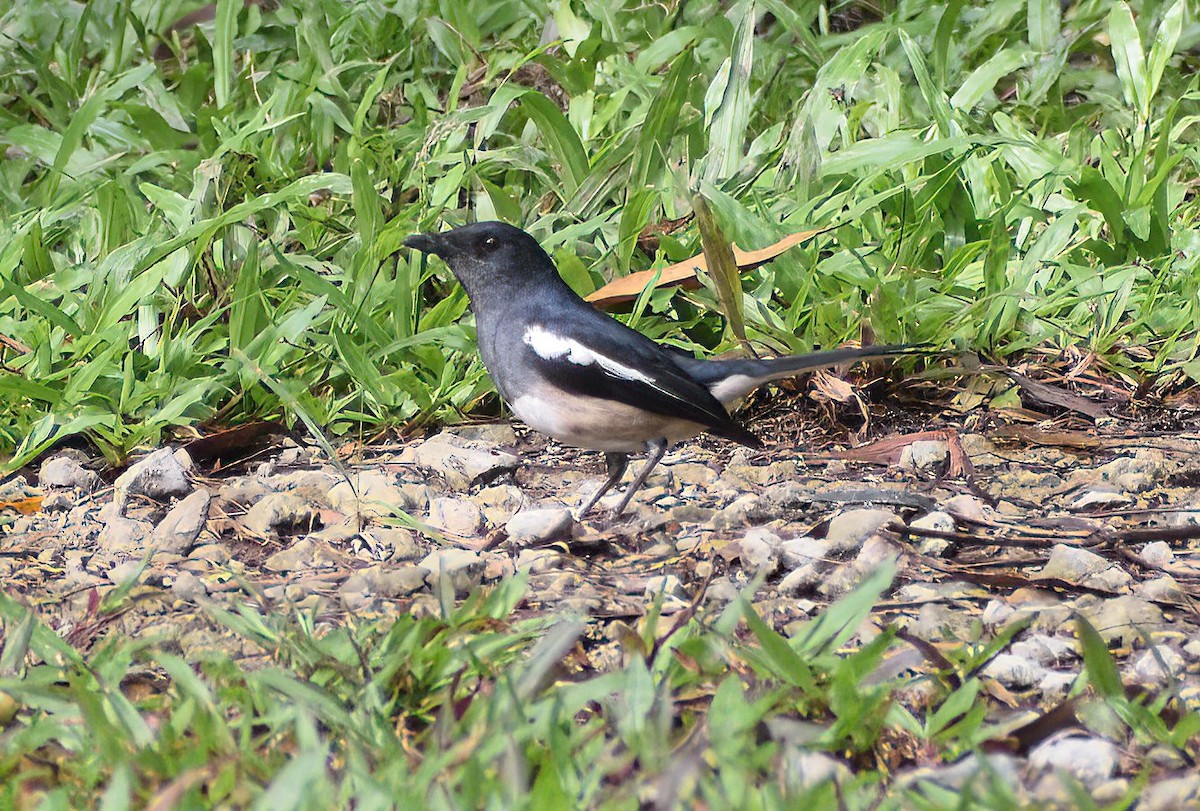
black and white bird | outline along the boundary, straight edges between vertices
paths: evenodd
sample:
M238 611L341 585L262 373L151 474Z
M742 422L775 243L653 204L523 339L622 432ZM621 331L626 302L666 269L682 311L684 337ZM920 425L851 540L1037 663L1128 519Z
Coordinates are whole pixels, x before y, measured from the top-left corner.
M758 438L731 418L728 407L764 383L852 360L902 354L912 350L902 346L837 349L781 358L703 360L657 343L586 303L563 281L549 256L529 233L502 222L482 222L442 232L413 235L404 241L407 246L442 258L466 290L476 320L479 354L500 394L516 416L532 428L568 445L605 452L608 478L579 512L582 517L623 477L631 452L646 451L649 459L627 489L613 515L620 514L670 446L705 431L753 447L762 446Z

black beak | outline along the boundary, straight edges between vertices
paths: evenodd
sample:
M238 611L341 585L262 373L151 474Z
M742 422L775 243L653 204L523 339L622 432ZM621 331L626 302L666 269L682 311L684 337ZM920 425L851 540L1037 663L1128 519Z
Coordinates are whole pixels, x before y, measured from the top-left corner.
M442 234L426 233L424 234L416 234L408 237L403 241L406 246L422 252L439 256L447 259L450 247Z

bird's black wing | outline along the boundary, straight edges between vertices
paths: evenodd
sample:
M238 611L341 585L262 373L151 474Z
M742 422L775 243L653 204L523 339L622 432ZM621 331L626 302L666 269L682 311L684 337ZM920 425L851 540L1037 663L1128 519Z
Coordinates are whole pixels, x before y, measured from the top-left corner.
M696 381L657 343L605 315L593 311L596 317L553 317L536 321L526 327L524 338L528 359L551 383L567 392L612 400L660 415L685 419L703 425L712 433L752 446L761 444L755 436L732 420L725 408L706 387Z

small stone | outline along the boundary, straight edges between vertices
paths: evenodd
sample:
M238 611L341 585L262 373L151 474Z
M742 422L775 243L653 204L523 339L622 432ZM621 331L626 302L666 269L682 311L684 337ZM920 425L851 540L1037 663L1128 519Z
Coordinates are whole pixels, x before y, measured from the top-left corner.
M43 511L48 513L68 511L74 507L74 500L68 492L60 490L48 493L43 499L41 507Z
M933 537L925 537L920 540L917 547L919 553L928 557L943 557L953 545L952 541L945 539Z
M68 455L58 455L45 461L40 467L38 479L40 486L44 488L75 488L89 492L98 484L99 480L97 474L85 468L75 459Z
M912 521L910 525L916 529L922 529L931 530L939 532L954 532L957 526L953 516L946 512L940 510L936 510L928 513Z
M509 422L492 422L484 423L456 425L447 429L447 432L469 442L477 442L492 446L514 446L517 442L517 435Z
M430 573L426 577L426 583L435 590L439 589L442 578L447 578L455 594L464 594L480 585L486 564L475 551L452 548L441 548L432 552L423 559L419 565Z
M360 519L354 516L348 516L341 520L324 526L308 534L314 539L340 546L354 543L360 536L359 528L361 524Z
M647 599L653 600L662 595L668 598L686 599L687 595L684 591L680 580L677 576L668 574L647 578L643 593Z
M935 471L944 467L948 459L949 453L949 446L947 442L940 440L919 440L911 443L902 450L899 466L905 469L923 471Z
M779 567L779 548L782 542L779 536L764 528L755 527L747 531L737 543L740 560L745 568L757 571L764 570L767 575L774 573Z
M1178 677L1184 670L1186 665L1182 656L1172 648L1160 644L1156 648L1144 650L1133 665L1133 673L1139 683L1150 685L1162 685L1167 683L1170 679Z
M882 528L899 520L892 511L879 509L856 509L840 513L831 520L825 539L831 553L835 554L856 551L873 535Z
M965 642L972 641L974 619L956 607L935 603L925 603L919 609L915 620L910 625L909 630L916 638L933 642L945 640L955 640Z
M1024 657L1008 653L1002 653L995 656L983 669L983 674L996 680L1006 687L1018 690L1026 690L1035 686L1045 677L1045 669Z
M900 776L894 789L903 789L920 783L931 782L953 792L960 792L972 785L986 784L994 777L1012 790L1020 786L1020 766L1016 756L1004 753L972 753L967 755L957 762L938 766L931 769L918 769L906 775Z
M209 543L196 546L188 554L188 558L196 560L202 560L218 566L228 563L230 559L230 555L228 550L222 543Z
M163 501L188 494L192 490L184 465L177 454L167 447L151 453L129 468L114 483L114 504L118 513L123 514L129 495L142 495L154 500ZM188 458L184 452L183 459Z
M779 582L778 589L780 593L789 596L796 596L815 592L817 587L825 580L826 573L832 565L821 561L814 562L802 565L790 572Z
M1191 774L1179 777L1151 780L1143 790L1136 805L1137 811L1175 811L1194 808L1200 801L1200 774Z
M895 563L900 555L890 540L878 535L871 535L862 546L855 558L854 565L859 572L866 573L873 571L885 562Z
M264 562L265 567L273 571L286 572L313 568L318 569L336 568L344 565L348 562L345 556L331 548L327 543L310 538L302 538L286 548L268 557Z
M723 508L713 516L711 523L715 530L726 530L744 527L749 523L751 512L758 506L759 496L752 494L745 494L740 496L734 501Z
M194 491L175 505L154 529L151 538L151 546L157 550L179 554L186 554L194 545L208 518L210 499L209 493L201 488Z
M1106 559L1088 550L1063 544L1058 544L1053 547L1049 560L1040 572L1034 575L1034 579L1059 579L1071 583L1113 591L1121 590L1129 585L1133 578L1126 572L1116 567Z
M143 561L134 559L117 562L114 564L105 572L105 576L115 585L120 586L125 584L132 580L141 576L144 572Z
M780 561L783 567L790 571L811 563L822 561L829 557L829 547L824 541L805 536L799 538L789 539L779 544L778 551Z
M499 552L485 552L483 556L485 563L483 578L484 582L491 582L512 577L516 574L517 570L515 563L508 554Z
M1077 609L1097 630L1107 643L1117 640L1127 644L1141 638L1142 632L1148 632L1162 623L1163 617L1160 609L1143 599L1130 595L1121 595L1116 597L1100 599L1093 598L1089 595L1076 601Z
M1133 498L1126 493L1111 486L1101 486L1084 490L1069 504L1069 510L1078 511L1098 508L1110 508L1133 503Z
M1175 555L1170 545L1163 541L1156 541L1145 544L1142 548L1140 555L1142 559L1148 564L1153 567L1162 568L1169 565L1174 561Z
M1077 657L1077 652L1069 640L1060 637L1043 634L1033 633L1026 636L1010 645L1010 652L1028 659L1044 667L1051 667L1074 661Z
M382 566L376 565L359 570L356 574L360 575L371 592L387 598L403 597L424 588L430 571L420 566Z
M147 522L124 517L119 515L114 515L108 519L97 537L97 544L99 549L107 551L132 551L141 549L153 530L153 526Z
M706 489L718 479L717 473L706 465L690 462L681 462L671 466L671 473L678 486L683 487L689 485L695 485Z
M719 577L711 581L705 594L706 601L719 604L726 604L732 602L738 598L740 592L736 585L727 577Z
M998 449L988 438L980 434L962 434L959 439L963 450L970 459L973 466L977 468L994 467L1007 461L998 454Z
M1135 589L1137 596L1149 601L1156 601L1172 603L1186 603L1188 598L1186 594L1177 581L1169 574L1164 576L1140 583Z
M715 509L691 502L686 502L670 509L666 516L670 521L681 524L705 524L711 522L717 513Z
M821 785L830 782L841 784L850 780L854 776L846 765L826 753L809 751L796 746L790 746L785 751L783 758L785 779L790 790L797 795L803 795Z
M510 484L488 486L474 495L473 499L480 508L487 523L494 526L505 524L527 504L527 500L520 488Z
M569 537L576 523L570 510L563 508L547 508L523 510L517 513L507 522L506 530L511 541L522 546L542 544Z
M249 507L270 493L274 492L272 488L266 484L264 480L256 476L240 476L224 483L217 492L217 497L224 502L245 507Z
M475 537L483 527L483 515L478 506L471 499L450 497L440 497L430 500L428 522L432 526L450 534L462 537Z
M321 505L313 503L302 495L290 491L272 493L263 497L252 506L243 518L243 524L252 532L261 536L268 536L277 532L285 532L296 528L307 529L319 525L319 513Z
M1200 661L1200 638L1196 638L1185 643L1182 648L1183 654L1188 661L1195 662Z
M1119 764L1120 750L1112 742L1098 738L1090 738L1076 735L1054 736L1036 746L1030 753L1029 765L1032 770L1045 772L1060 771L1068 773L1089 789L1093 789L1113 777Z
M195 601L208 595L208 589L202 580L191 573L186 571L180 571L175 574L171 587L172 594L182 600Z
M832 599L841 597L856 588L863 579L868 570L861 569L855 562L838 566L831 570L817 586L816 590L818 594Z
M1059 696L1066 695L1074 685L1078 677L1076 673L1057 671L1047 671L1036 687L1042 693L1049 696Z
M981 620L985 626L994 628L1002 626L1014 617L1016 613L1016 609L1003 600L991 599L985 606L981 615Z
M987 514L991 510L983 501L976 497L968 494L960 494L946 501L942 505L943 510L960 519L978 523L987 522Z
M526 548L519 551L516 561L517 570L527 570L532 574L536 575L559 569L564 559L560 553L552 549L540 549Z
M503 473L514 469L520 461L515 455L500 451L490 442L466 439L449 432L442 432L419 444L408 448L400 456L401 461L416 464L433 470L441 474L453 489L464 490L476 482L488 481Z
M403 561L415 560L425 554L413 531L405 528L383 526L385 527L372 527L363 531L362 536L364 540L382 560Z
M400 513L409 513L421 509L412 495L397 484L396 476L369 469L352 471L349 480L343 479L329 489L326 498L331 508L347 516L359 516L365 519L394 516Z

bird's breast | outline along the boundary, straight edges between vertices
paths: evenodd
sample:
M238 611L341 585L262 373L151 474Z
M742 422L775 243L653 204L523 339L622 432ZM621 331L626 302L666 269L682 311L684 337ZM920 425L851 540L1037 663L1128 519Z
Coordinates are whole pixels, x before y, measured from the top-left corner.
M671 444L703 433L704 425L681 418L657 414L617 401L566 392L549 384L543 383L527 389L508 401L515 415L533 429L574 447L610 452L630 452L643 450L646 442L665 438Z

